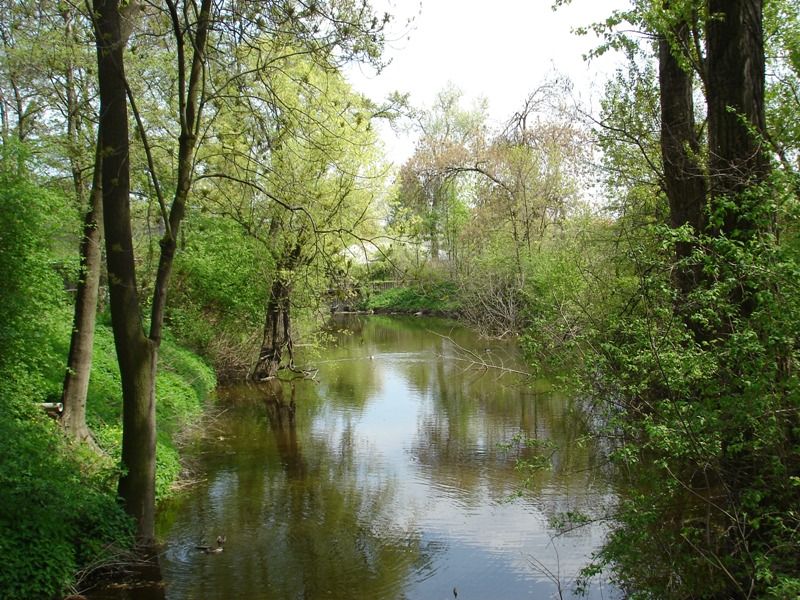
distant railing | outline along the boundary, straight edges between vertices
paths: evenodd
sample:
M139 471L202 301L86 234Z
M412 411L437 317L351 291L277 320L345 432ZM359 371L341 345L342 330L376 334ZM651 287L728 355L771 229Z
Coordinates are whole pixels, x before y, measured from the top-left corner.
M371 288L373 293L380 292L384 292L393 289L402 285L402 281L392 280L387 280L383 281L371 281L362 283L362 288Z

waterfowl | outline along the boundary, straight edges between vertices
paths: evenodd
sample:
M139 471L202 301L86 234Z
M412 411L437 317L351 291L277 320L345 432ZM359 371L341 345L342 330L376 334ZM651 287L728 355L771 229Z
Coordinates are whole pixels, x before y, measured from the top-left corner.
M223 547L219 546L220 547L212 548L208 548L203 551L207 554L217 554L223 552Z
M218 545L220 546L224 544L227 540L227 539L226 535L219 535L216 540Z

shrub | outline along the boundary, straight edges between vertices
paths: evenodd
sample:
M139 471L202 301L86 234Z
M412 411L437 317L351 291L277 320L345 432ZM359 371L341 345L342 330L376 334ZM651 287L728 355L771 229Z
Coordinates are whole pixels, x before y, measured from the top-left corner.
M616 459L631 477L625 484L636 491L621 505L617 525L601 555L613 567L623 588L642 597L793 597L798 585L797 529L800 506L796 473L800 472L800 448L797 421L800 391L795 368L798 356L796 334L800 327L800 308L796 287L799 270L793 249L773 244L769 238L745 246L723 236L701 238L692 261L701 266L705 279L689 294L682 294L671 281L668 261L673 252L636 257L640 274L638 294L620 314L602 317L587 343L589 372L609 411L608 429L618 443ZM662 239L673 239L673 231L660 230ZM745 309L742 289L753 296Z

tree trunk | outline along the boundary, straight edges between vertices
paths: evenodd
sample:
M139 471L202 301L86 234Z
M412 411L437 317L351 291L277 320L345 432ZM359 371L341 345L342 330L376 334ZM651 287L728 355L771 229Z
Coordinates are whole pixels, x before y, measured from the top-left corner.
M71 169L78 207L85 212L81 241L79 247L79 261L80 267L68 361L62 392L62 402L64 409L60 417L61 423L67 433L78 441L92 443L91 435L86 423L86 404L92 361L94 334L102 256L101 247L103 237L101 176L102 156L98 131L95 150L94 169L88 209L85 200L85 185L81 160L81 145L80 136L81 122L74 69L71 59L66 66L67 131ZM71 43L73 34L73 13L67 9L64 14L66 43Z
M291 325L291 296L293 285L291 279L291 272L303 263L302 254L302 243L298 242L287 255L283 256L278 262L275 277L271 287L259 356L251 376L255 380L267 380L275 377L282 365L285 351L288 359L287 367L294 369L293 343ZM277 220L272 222L269 233L277 243L280 237L280 227Z
M180 95L180 122L181 132L179 137L177 187L169 213L169 217L164 236L160 243L161 249L151 312L150 338L158 344L161 342L168 286L175 255L180 226L185 214L186 204L192 186L194 173L194 154L197 137L197 126L200 121L202 104L200 97L204 82L203 78L206 46L210 25L212 0L202 0L192 47L193 51L191 66L187 78L185 70L185 45L187 33L181 25L178 11L174 4L170 3L173 30L178 50L178 74Z
M439 215L441 201L440 196L442 184L437 176L431 186L430 196L429 229L430 258L434 261L438 261L440 257L439 228L440 228L440 213Z
M124 48L119 0L94 0L100 98L101 149L103 153L102 182L110 303L115 343L122 381L123 401L123 424L122 461L125 472L119 481L119 491L128 513L136 519L138 541L145 546L151 544L154 537L156 440L155 417L155 372L157 360L157 345L145 336L142 324L136 283L129 197L130 179L128 119L123 53Z
M708 103L710 188L713 209L722 213L718 227L720 233L734 240L747 243L761 233L774 227L774 213L765 209L765 191L757 191L750 198L746 192L768 181L770 170L769 160L764 150L767 142L765 107L765 67L762 0L709 0L709 19L707 26ZM731 302L738 307L743 317L748 317L755 309L757 291L745 280L731 291Z
M771 169L764 148L766 143L765 90L765 67L762 16L762 0L709 0L709 18L707 29L708 110L711 189L712 200L725 198L733 201L741 208L741 193L752 186L765 182ZM728 209L725 213L721 229L726 234L742 240L752 237L761 225L751 210Z
M288 355L289 366L293 368L293 347L291 327L291 283L285 280L276 273L276 278L272 285L265 320L262 343L259 353L259 357L251 377L256 380L272 379L276 376L282 364L285 351Z
M94 175L90 197L90 205L84 219L83 234L79 250L80 258L80 278L78 282L73 326L67 367L62 394L63 412L60 418L63 428L77 440L91 442L91 435L86 423L86 403L92 362L96 312L98 299L102 257L101 246L103 238L103 199L101 183L102 163L102 155L98 136Z
M129 190L130 180L126 85L123 63L123 48L132 24L120 14L120 0L95 0L101 111L102 148L104 157L102 173L103 201L106 228L106 245L112 322L123 387L123 428L122 461L126 471L119 481L119 491L128 512L137 519L139 543L151 544L154 536L156 445L155 386L158 348L161 341L167 290L176 246L176 240L192 181L194 152L201 105L199 98L203 83L203 68L212 0L202 0L193 38L181 22L181 15L175 2L167 2L177 44L178 84L180 95L180 123L178 185L167 221L154 293L149 337L145 335L141 318L135 272L130 213ZM185 70L185 44L189 35L193 54L188 80ZM129 15L135 2L126 2L124 10Z
M663 34L659 40L659 81L661 112L661 133L660 142L664 176L664 188L669 202L671 226L677 229L688 224L695 235L702 233L706 226L707 193L705 176L701 159L701 147L696 130L693 100L693 78L691 70L683 68L674 52L680 52ZM678 284L684 296L696 287L698 283L696 270L684 265L677 272ZM681 21L674 32L674 42L681 47L689 47L689 28L687 23ZM677 259L681 261L689 257L694 249L693 242L678 242L676 249ZM664 8L668 10L670 4L665 2Z

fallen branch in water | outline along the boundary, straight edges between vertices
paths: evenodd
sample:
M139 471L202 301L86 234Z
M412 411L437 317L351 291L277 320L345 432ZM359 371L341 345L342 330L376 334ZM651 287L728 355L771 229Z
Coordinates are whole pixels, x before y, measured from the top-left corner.
M437 333L429 330L430 333L446 340L452 345L456 352L456 357L448 357L457 361L468 363L467 368L478 368L486 371L493 370L500 372L501 374L508 373L531 377L530 372L505 366L502 363L498 364L491 359L487 359L487 355L493 358L495 355L487 351L479 352L465 348L456 342L449 336Z

